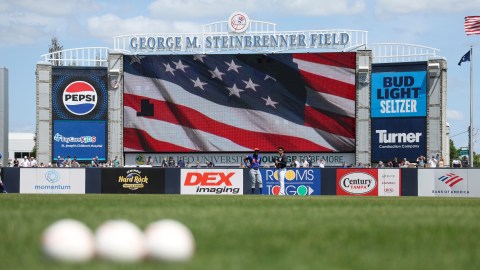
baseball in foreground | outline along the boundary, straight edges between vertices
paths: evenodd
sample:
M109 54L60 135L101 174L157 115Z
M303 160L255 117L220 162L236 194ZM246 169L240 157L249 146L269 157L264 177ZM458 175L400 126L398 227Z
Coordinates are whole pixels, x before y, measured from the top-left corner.
M146 227L145 232L148 254L152 258L156 260L171 262L181 262L189 260L193 255L195 251L195 240L192 233L189 228L179 221L168 219L155 221Z
M86 225L79 221L72 219L63 219L55 222L45 229L42 236L42 250L48 257L58 261L69 262L85 262L91 259L95 253L95 245L93 233Z
M143 232L134 224L126 220L108 220L98 227L95 233L95 237L97 253L100 258L115 262L135 262L143 259L146 255L145 238Z

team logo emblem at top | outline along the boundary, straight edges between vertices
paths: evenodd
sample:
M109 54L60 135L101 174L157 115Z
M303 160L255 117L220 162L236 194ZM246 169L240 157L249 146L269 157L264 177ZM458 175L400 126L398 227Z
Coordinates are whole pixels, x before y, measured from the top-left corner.
M231 32L238 33L240 33L245 32L249 25L249 19L247 15L245 13L241 12L235 12L229 17L228 24L229 28Z
M91 112L95 107L97 103L98 98L97 93L94 87L88 83L83 81L75 81L68 85L65 89L63 93L63 103L66 109L73 114L78 115L85 115Z

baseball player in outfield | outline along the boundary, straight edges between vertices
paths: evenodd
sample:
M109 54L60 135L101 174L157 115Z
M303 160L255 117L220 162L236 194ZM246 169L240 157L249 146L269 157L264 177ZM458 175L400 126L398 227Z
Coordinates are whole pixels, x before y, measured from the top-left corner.
M249 171L251 181L252 193L253 194L255 194L255 183L258 182L259 192L258 194L262 194L262 177L259 169L261 165L261 157L259 154L259 148L254 148L254 153L244 158L244 163L246 167L250 168L250 173Z
M287 158L285 154L284 153L284 148L279 146L278 151L279 155L275 160L275 165L278 170L278 174L280 183L280 190L279 195L285 195L285 186L284 182L286 171L287 162Z

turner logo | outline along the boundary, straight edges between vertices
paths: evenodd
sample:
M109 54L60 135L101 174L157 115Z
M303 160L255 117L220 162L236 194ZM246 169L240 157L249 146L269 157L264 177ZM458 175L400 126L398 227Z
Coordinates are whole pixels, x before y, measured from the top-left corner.
M371 175L367 173L359 172L350 173L345 175L341 178L339 182L340 186L345 192L356 195L359 195L368 193L375 189L376 185L376 179Z
M222 171L200 170L190 171L192 170L182 170L182 177L183 181L181 189L182 194L241 194L243 183L243 176L241 172L236 170L234 171Z
M448 173L444 175L437 179L451 187L455 186L457 184L463 180L464 180L463 178L453 173Z
M420 138L423 134L419 132L413 133L387 133L387 130L376 130L376 133L379 134L379 143L418 143L420 142Z
M65 89L63 93L63 103L66 109L73 114L78 115L85 115L91 112L96 107L98 98L97 93L93 86L88 83L84 81L75 81L68 85Z

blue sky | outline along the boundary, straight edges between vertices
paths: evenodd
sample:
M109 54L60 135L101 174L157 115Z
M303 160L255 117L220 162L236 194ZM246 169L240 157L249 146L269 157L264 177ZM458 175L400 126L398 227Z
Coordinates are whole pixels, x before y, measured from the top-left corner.
M368 43L408 43L437 48L448 63L448 75L447 120L450 124L453 139L457 147L469 145L467 133L462 133L468 129L470 88L469 81L469 63L458 66L458 62L473 44L474 92L474 107L475 151L480 153L480 56L480 36L466 36L463 27L464 17L470 15L480 15L480 0L327 0L264 0L260 1L250 0L239 1L229 0L170 0L134 1L118 0L114 1L74 0L0 0L0 66L9 69L10 132L34 132L36 119L35 98L35 64L41 60L40 55L47 53L51 38L56 36L65 49L85 47L113 47L113 36L136 33L200 32L203 24L226 20L233 11L244 11L251 19L276 23L278 30L356 29L368 31Z

